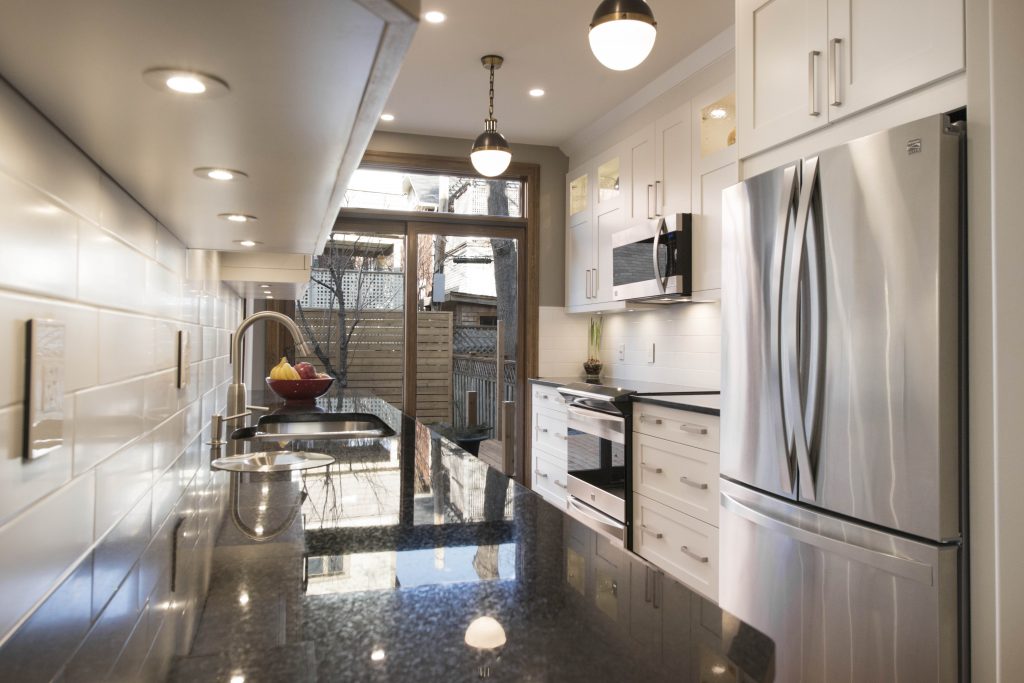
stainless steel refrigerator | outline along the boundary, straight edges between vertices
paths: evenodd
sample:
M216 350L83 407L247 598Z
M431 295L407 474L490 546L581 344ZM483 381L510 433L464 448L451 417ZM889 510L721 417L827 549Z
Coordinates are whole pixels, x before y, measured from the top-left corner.
M735 185L723 193L720 600L722 606L775 640L777 682L955 681L959 678L961 627L961 497L964 390L963 372L962 127L936 115L834 148Z

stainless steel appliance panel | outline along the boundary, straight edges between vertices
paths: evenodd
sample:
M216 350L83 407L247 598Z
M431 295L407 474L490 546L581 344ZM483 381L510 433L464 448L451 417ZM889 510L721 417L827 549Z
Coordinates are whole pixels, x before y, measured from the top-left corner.
M957 588L956 565L958 547L913 541L813 511L723 479L722 490L719 600L722 607L768 635L776 644L775 680L790 683L817 683L837 681L899 681L903 683L955 681L957 677Z
M668 301L692 294L692 216L688 214L674 214L654 221L646 222L615 233L612 237L612 262L613 296L614 300L631 300L668 297Z
M723 191L722 348L721 445L721 475L747 482L761 489L790 497L795 495L795 467L783 413L781 374L781 286L788 238L795 222L799 173L799 165L793 164L750 179Z
M807 266L802 273L812 287L821 286L824 331L807 331L809 342L800 352L806 431L811 465L801 469L800 498L818 506L896 530L936 540L959 538L958 431L958 138L945 130L943 117L936 116L861 139L817 156L817 192L801 194L814 200L809 209ZM735 391L729 375L722 380L733 400L748 400L745 390ZM814 159L804 161L804 189L813 184ZM815 327L805 307L800 316L805 326ZM824 360L817 373L814 368L816 353ZM727 328L733 334L735 321L730 319ZM737 358L730 353L728 368ZM817 241L821 254L813 253Z

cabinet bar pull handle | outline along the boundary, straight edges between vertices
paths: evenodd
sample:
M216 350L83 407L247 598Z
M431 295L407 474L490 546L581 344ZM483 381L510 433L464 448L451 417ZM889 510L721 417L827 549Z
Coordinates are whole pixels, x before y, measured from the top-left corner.
M596 298L598 297L599 280L599 269L594 267L593 271L593 297Z
M538 431L542 433L549 433L549 430L546 428L538 427Z
M651 529L645 525L641 524L641 530L652 535L657 539L663 539L663 534L659 532L655 531Z
M544 472L537 471L537 476L544 478L549 478L549 475L546 473L542 473Z
M839 60L839 47L843 41L839 38L833 38L830 42L830 75L829 82L830 104L834 106L839 106L843 104L839 93L840 87L839 81L840 77Z
M692 551L685 544L679 548L684 554L701 563L709 563L709 556L702 556Z
M567 485L564 483L557 480L554 480L555 485L560 487L564 489L567 489Z
M699 425L696 425L684 423L680 425L680 430L690 434L699 435L706 435L708 432L707 428Z
M809 103L808 114L811 116L820 116L820 111L817 105L818 98L817 87L817 64L820 51L813 50L808 53L808 83Z
M692 487L703 490L707 490L709 486L707 483L697 482L694 481L685 476L680 476L680 482Z
M656 217L663 215L660 213L661 205L659 202L659 188L661 181L656 179L654 187L654 213ZM662 203L665 199L662 197Z
M660 475L663 471L663 469L659 467L656 467L643 463L640 464L641 469L647 470L653 472Z
M647 184L647 218L651 219L655 217L652 215L651 204L651 194L654 187L654 184Z
M591 298L591 270L587 268L586 273L586 298Z
M657 419L659 418L652 419L641 413L640 419L641 423L645 423L649 421L655 425L659 425L663 423L662 419Z

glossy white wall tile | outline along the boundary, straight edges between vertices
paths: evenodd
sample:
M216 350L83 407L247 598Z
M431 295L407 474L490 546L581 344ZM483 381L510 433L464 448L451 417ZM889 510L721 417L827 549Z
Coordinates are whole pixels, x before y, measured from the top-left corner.
M23 408L19 405L0 410L0 493L0 525L18 512L60 487L71 479L74 424L73 401L67 400L68 413L64 425L64 442L62 446L41 458L30 461L23 461L23 434L22 430Z

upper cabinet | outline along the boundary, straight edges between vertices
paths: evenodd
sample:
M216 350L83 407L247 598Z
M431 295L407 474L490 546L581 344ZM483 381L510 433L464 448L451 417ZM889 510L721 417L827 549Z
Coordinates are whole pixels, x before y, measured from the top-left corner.
M737 39L736 50L739 103L739 153L742 158L964 69L964 0L736 0Z

